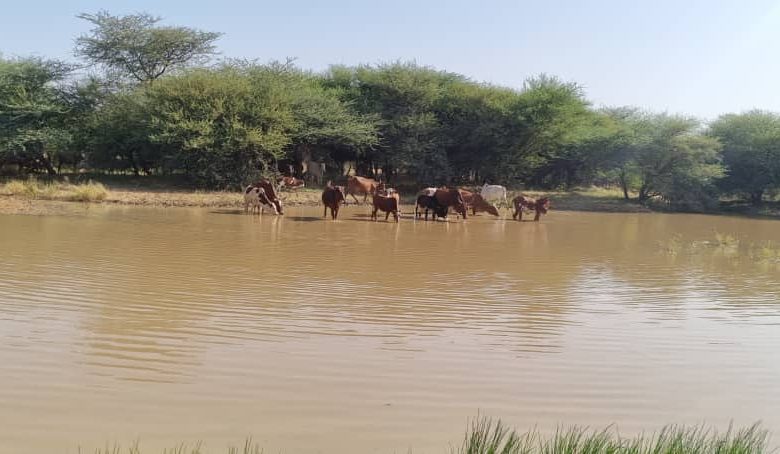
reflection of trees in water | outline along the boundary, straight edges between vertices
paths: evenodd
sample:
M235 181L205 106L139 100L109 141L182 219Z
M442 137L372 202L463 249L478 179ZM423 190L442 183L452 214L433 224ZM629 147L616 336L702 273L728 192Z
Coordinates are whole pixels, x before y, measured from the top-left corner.
M204 316L187 308L178 292L189 292L188 265L179 262L173 250L178 243L177 231L165 229L167 215L153 209L148 212L163 215L139 222L132 216L120 216L124 210L97 212L85 218L44 217L34 219L30 233L34 238L16 243L16 247L25 252L16 270L23 273L14 291L35 295L25 299L31 310L40 311L57 320L61 320L72 314L78 328L56 342L72 344L74 351L84 355L80 362L87 365L90 373L135 380L173 380L185 373L187 368L197 363L197 357L202 349L189 341L198 334L192 329ZM155 244L167 244L170 249L161 251ZM198 222L195 216L190 222Z
M665 312L687 309L738 309L739 315L750 315L750 309L757 313L777 300L776 289L780 279L780 268L765 260L761 261L755 247L777 244L780 237L773 223L709 216L675 215L640 215L632 217L617 218L615 222L604 222L601 227L605 237L618 239L612 244L606 243L602 254L594 253L594 264L600 266L622 285L627 285L634 297L621 299L624 304L662 305Z
M510 249L506 247L506 237L497 234L506 228L499 223L449 224L419 223L401 227L381 225L359 225L346 231L339 247L333 251L334 259L317 265L303 258L315 237L305 244L294 243L287 246L287 253L299 257L298 268L285 275L286 281L265 282L263 286L274 288L274 295L256 309L267 314L264 322L278 319L265 335L278 329L288 336L308 335L316 328L321 334L338 335L379 336L387 339L386 345L400 348L410 346L423 337L459 333L492 336L494 340L527 349L549 349L547 338L555 335L563 328L567 302L555 295L575 269L571 267L538 268L534 264L547 258L548 237L545 225L528 223L517 230ZM303 321L299 326L283 326L287 319ZM236 294L232 304L241 304L241 294Z

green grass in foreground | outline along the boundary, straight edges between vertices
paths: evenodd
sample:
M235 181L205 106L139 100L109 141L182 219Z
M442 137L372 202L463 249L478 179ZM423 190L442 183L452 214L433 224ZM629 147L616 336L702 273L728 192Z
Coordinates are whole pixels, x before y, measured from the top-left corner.
M763 454L779 452L769 448L769 433L757 424L741 429L731 428L722 432L702 426L684 426L670 425L653 434L622 438L612 426L602 430L591 430L582 427L560 428L551 436L543 436L536 430L520 433L504 425L501 421L488 418L477 418L468 426L462 445L451 449L451 454ZM250 439L241 446L226 449L228 454L259 454L264 451ZM190 447L183 445L163 451L163 454L206 454L200 443ZM143 454L137 443L128 449L123 449L117 446L97 450L95 454Z
M456 454L636 454L759 454L776 452L768 447L769 434L757 424L740 430L729 429L721 433L703 426L690 427L670 425L655 434L624 438L611 428L595 431L580 427L560 429L551 437L544 437L535 431L519 433L504 426L500 420L481 418L472 422L459 449L452 451Z

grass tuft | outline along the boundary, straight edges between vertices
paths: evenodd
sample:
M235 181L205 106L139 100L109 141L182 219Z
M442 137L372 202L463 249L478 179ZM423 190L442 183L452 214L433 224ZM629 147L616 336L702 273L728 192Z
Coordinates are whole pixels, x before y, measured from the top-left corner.
M769 434L757 424L736 431L731 426L724 434L700 425L691 427L672 425L666 426L658 433L630 438L621 437L612 427L597 431L577 426L565 429L560 428L549 438L543 437L535 430L520 434L508 428L500 421L487 418L479 418L472 422L466 434L462 446L455 454L765 454L775 452L768 446Z
M103 184L90 181L86 183L75 184L71 184L67 182L50 182L44 183L39 181L34 178L30 178L26 180L13 180L0 186L0 194L20 197L29 199L44 200L74 201L85 202L99 202L104 200L108 197L109 192Z
M106 199L108 195L108 191L103 184L90 181L86 184L74 185L69 185L68 192L66 196L67 200L71 201L90 202L102 201Z
M36 198L39 192L39 187L38 183L35 179L31 178L27 180L13 180L3 185L2 189L4 194L10 195L21 196L31 198Z
M574 426L567 428L559 427L552 436L543 436L535 429L520 434L507 426L499 419L478 417L469 422L461 447L451 449L451 454L771 454L779 451L769 447L769 433L757 424L736 430L731 425L724 433L705 426L691 426L669 425L655 433L622 438L613 426L600 430L591 430L586 427ZM115 444L96 450L94 454L142 454L137 441L126 450ZM264 451L249 437L242 446L228 448L227 454L260 454ZM182 444L172 449L164 450L162 454L206 454L199 442L191 446Z
M527 453L533 452L531 448L536 437L535 432L529 432L522 436L519 435L514 431L503 425L501 420L493 420L489 418L482 417L472 421L470 426L467 430L463 443L457 454L504 454Z

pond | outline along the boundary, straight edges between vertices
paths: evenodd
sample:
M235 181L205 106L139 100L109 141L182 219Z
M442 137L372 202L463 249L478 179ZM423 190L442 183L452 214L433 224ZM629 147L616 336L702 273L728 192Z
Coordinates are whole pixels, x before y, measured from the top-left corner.
M323 221L321 208L287 208L285 216L249 216L234 210L130 208L74 205L64 216L0 216L0 452L88 452L114 442L127 446L137 439L146 453L200 440L211 453L251 437L269 452L445 452L460 441L468 418L481 414L499 417L514 427L552 432L559 423L600 427L614 423L624 435L655 430L668 423L749 424L759 420L776 434L780 427L780 222L698 215L551 212L539 224L478 216L463 222L370 222L368 207L346 207L337 221Z

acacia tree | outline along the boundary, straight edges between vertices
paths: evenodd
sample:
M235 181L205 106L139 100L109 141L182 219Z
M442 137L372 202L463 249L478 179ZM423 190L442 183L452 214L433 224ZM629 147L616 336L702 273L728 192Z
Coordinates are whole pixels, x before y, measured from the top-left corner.
M377 115L380 144L364 156L369 167L382 167L384 174L390 177L397 172L405 172L422 182L445 178L450 171L444 145L442 123L437 111L437 104L442 94L453 83L463 80L462 76L434 70L411 63L393 63L376 67L362 66L355 68L333 67L326 81L326 85L344 91L343 98L352 104L360 113Z
M258 177L261 172L269 169L270 163L283 156L290 141L290 132L294 126L294 119L288 94L279 80L272 77L249 77L245 71L235 68L223 68L216 70L199 69L177 77L165 78L146 88L148 112L151 123L153 141L171 150L177 150L177 163L188 176L204 185L223 188L234 187Z
M564 162L563 152L574 145L584 141L589 133L588 127L592 126L593 113L589 109L581 87L575 83L564 82L556 78L544 74L527 80L517 102L512 108L512 114L517 125L514 131L518 141L512 153L507 154L507 164L516 174L537 184L544 184L542 176L546 174L545 167L555 168L556 161Z
M712 203L713 183L723 175L723 168L720 162L720 144L716 139L700 134L698 121L690 118L665 114L649 114L626 109L613 112L623 124L623 129L615 137L613 163L619 175L626 197L630 189L638 192L638 202L645 203L657 197L681 208L697 210L704 204Z
M77 16L93 24L94 28L87 34L76 38L76 54L95 64L100 65L121 77L145 83L154 81L166 73L196 63L201 63L215 53L214 42L222 35L218 33L202 31L195 28L157 25L161 18L145 13L141 13L122 16L114 16L104 10L94 14L83 13Z
M271 62L265 65L251 65L246 72L257 84L264 85L276 84L284 88L294 120L290 131L291 139L286 155L294 161L300 161L307 153L316 161L335 162L340 169L345 161L355 160L366 150L378 144L376 115L358 113L348 101L341 99L341 90L328 86L324 78L294 67L288 63Z
M36 171L44 171L51 175L56 174L55 164L57 154L68 147L71 137L67 124L69 109L59 85L72 70L71 66L55 60L46 60L34 58L26 59L6 60L0 59L0 164L16 164L21 170Z
M780 187L780 114L755 110L741 114L724 114L710 125L709 134L719 140L723 145L723 159L727 169L727 176L722 182L722 186L727 192L747 194L754 205L762 201L764 193L768 190Z
M86 154L89 165L98 169L111 171L118 170L130 170L136 175L142 173L149 174L163 165L163 147L151 140L152 131L147 98L142 90L109 94L105 97L98 111L83 123L82 133L77 136Z

